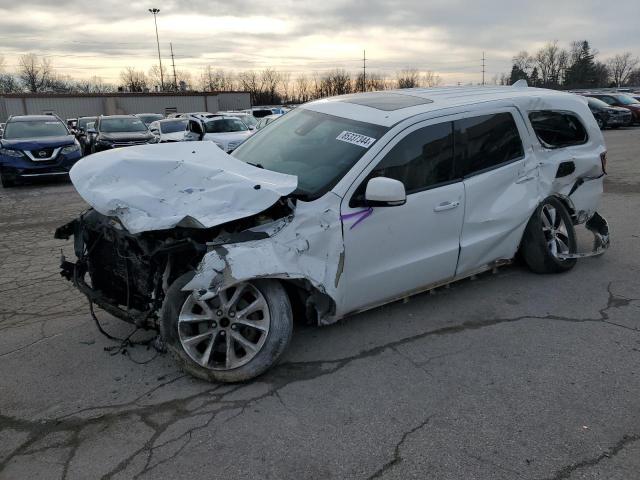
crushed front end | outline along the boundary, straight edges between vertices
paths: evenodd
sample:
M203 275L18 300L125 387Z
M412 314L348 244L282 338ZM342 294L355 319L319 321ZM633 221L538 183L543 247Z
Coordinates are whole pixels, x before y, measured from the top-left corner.
M61 274L75 285L92 302L118 318L135 324L140 327L154 327L157 313L161 306L165 288L175 277L188 269L194 269L206 251L206 239L212 233L206 230L178 229L131 234L119 224L118 220L103 215L91 209L78 218L56 230L54 238L65 239L74 238L75 263L62 258Z

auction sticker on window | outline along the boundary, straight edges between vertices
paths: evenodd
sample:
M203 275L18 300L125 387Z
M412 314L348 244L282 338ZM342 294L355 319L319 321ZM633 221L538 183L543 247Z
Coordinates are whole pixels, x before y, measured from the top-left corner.
M342 141L363 147L368 148L374 143L376 139L374 138L348 131L344 131L336 137L336 139Z

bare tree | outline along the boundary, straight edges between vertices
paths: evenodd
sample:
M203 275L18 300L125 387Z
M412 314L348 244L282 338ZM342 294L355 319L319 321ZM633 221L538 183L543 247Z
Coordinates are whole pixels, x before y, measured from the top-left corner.
M52 80L53 75L53 71L51 63L47 58L38 58L35 54L31 53L20 56L19 62L19 76L29 92L36 93L44 90Z
M271 104L279 103L280 98L277 94L278 86L280 83L280 73L274 69L270 68L267 68L260 73L261 83L262 81L264 97L260 103L264 103Z
M0 76L0 93L17 93L23 90L22 89L20 83L14 75L6 73L2 73Z
M149 82L144 72L136 70L134 67L127 67L122 71L120 73L120 77L122 84L124 88L131 92L142 92L148 88Z
M633 56L629 51L625 53L616 55L607 61L609 72L616 87L620 87L626 84L631 74L639 63L639 59Z
M536 60L532 57L526 51L522 51L513 57L512 62L519 70L523 72L528 76L531 74L536 62Z
M438 86L442 84L442 80L440 76L436 73L432 71L428 70L423 74L422 79L422 84L426 87L433 87Z
M296 98L298 102L303 103L308 102L311 98L311 85L308 78L305 74L301 74L296 78L295 83Z
M567 51L559 47L557 40L547 44L538 51L535 56L535 62L540 74L542 85L546 87L557 87L562 81L563 74L569 59L569 55Z
M420 74L418 70L414 69L405 69L396 73L396 82L397 88L403 89L404 88L415 88L420 86Z
M236 89L235 80L233 74L230 72L226 72L222 69L214 69L211 65L207 65L201 75L200 84L203 91L232 91Z
M239 73L238 78L241 89L250 93L251 101L253 105L259 104L259 100L261 97L263 90L262 82L258 73L254 71L246 71Z
M281 72L279 75L279 79L280 87L282 95L282 102L285 103L290 100L291 90L291 72Z
M94 76L89 79L85 80L76 81L74 86L74 90L80 93L110 93L115 91L115 87L113 85L105 83L102 78L97 76Z

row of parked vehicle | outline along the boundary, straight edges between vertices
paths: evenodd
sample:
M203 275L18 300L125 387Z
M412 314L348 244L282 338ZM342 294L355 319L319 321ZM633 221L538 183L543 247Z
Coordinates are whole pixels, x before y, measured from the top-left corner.
M27 115L10 117L0 131L0 181L5 188L14 186L21 181L44 176L66 176L73 165L83 156L106 150L137 145L186 141L210 141L229 154L255 132L288 111L280 107L257 107L250 110L217 112L177 113L167 118L163 115L151 113L131 115L111 115L82 117L67 119L66 123L56 115Z
M636 93L606 92L575 92L587 97L589 107L601 129L608 128L618 128L635 124L640 124L640 94Z

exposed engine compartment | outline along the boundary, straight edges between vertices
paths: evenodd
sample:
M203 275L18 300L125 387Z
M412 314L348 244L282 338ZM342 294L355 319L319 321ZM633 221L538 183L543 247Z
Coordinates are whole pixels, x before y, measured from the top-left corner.
M251 229L291 215L295 206L293 201L283 198L266 210L256 215L206 229L179 227L132 234L125 229L117 218L106 216L93 209L89 209L76 219L56 230L54 238L63 239L74 237L74 248L77 259L76 264L62 259L62 274L76 285L90 300L117 317L143 327L154 327L157 314L169 285L181 275L196 268L209 248L208 244L219 245L228 242L236 243L267 238L268 234L263 231L251 231Z

